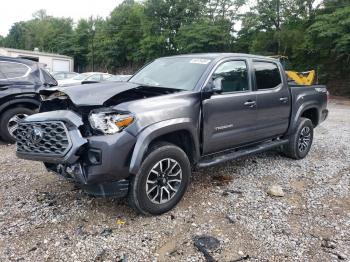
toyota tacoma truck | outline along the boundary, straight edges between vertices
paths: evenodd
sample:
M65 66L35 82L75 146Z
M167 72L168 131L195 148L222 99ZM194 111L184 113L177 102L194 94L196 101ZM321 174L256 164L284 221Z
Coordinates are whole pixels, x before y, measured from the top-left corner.
M314 128L326 119L328 112L327 107L328 93L325 86L289 86L282 65L276 59L244 54L219 54L215 53L174 56L157 59L144 67L126 82L101 83L62 88L51 88L40 92L43 101L38 114L29 116L19 124L17 135L17 156L24 159L42 161L49 170L75 182L92 195L101 196L127 197L130 205L142 214L157 215L169 211L181 200L188 186L193 168L207 167L250 154L260 152L274 148L281 148L285 155L294 159L303 159L308 153L312 145Z

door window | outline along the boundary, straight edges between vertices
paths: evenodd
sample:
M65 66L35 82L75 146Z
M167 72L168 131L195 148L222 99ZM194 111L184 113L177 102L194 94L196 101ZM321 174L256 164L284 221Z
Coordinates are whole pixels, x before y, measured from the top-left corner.
M255 76L257 88L259 90L273 89L277 87L277 86L281 84L281 77L279 69L275 63L267 62L254 62L253 65L255 73Z
M245 91L249 90L249 84L248 79L247 66L244 61L229 61L221 64L215 71L212 77L213 81L219 78L221 79L222 88L224 93L235 92Z

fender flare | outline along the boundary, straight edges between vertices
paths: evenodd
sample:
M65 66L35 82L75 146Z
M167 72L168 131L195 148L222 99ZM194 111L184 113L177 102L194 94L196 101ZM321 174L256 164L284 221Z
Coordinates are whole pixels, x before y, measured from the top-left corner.
M195 158L199 158L199 143L198 139L197 130L192 119L188 118L177 118L179 119L174 119L158 122L144 129L138 136L131 158L129 170L130 174L137 174L138 171L142 163L143 158L148 149L151 142L158 137L177 131L183 130L188 131L191 135L194 142L195 150Z
M318 113L317 116L319 122L320 116L320 109L318 104L313 101L310 101L303 103L293 115L292 114L290 126L288 133L288 135L290 135L294 133L297 127L297 125L298 121L303 113L307 110L312 109L316 109Z
M15 104L28 103L32 104L38 107L40 106L40 101L34 98L14 98L14 99L7 102L6 102L0 106L0 114L4 112L6 109L8 107Z

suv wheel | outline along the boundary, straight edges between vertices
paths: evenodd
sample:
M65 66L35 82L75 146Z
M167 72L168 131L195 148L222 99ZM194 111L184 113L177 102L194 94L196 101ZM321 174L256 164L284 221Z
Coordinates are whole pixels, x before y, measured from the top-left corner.
M191 171L191 166L188 158L184 151L175 145L167 143L159 143L154 146L150 152L145 158L137 175L132 177L128 198L130 205L140 213L148 215L158 215L166 212L172 209L180 201L184 194L190 181Z
M298 125L298 127L294 135L291 136L289 140L289 144L287 144L284 148L284 153L289 157L290 157L294 159L301 159L305 157L309 152L310 151L313 140L313 125L310 119L304 118L300 118Z
M2 138L5 142L14 143L16 140L16 133L18 125L19 122L23 120L26 116L31 115L35 112L27 108L21 107L17 107L8 110L3 113L0 120L0 134Z

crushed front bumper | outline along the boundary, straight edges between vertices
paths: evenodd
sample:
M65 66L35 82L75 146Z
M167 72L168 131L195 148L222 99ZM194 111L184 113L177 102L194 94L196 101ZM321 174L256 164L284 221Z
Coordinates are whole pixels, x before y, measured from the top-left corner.
M79 184L89 192L95 195L110 195L109 190L113 186L120 189L124 192L127 188L129 173L129 165L132 152L137 139L132 135L125 131L112 135L82 137L79 128L83 123L79 115L71 111L64 110L36 114L28 117L22 124L26 126L25 131L18 136L16 155L20 158L44 162L47 169ZM60 133L61 138L57 141L57 134L50 130L53 121L64 125L65 131ZM66 150L58 150L60 142Z

